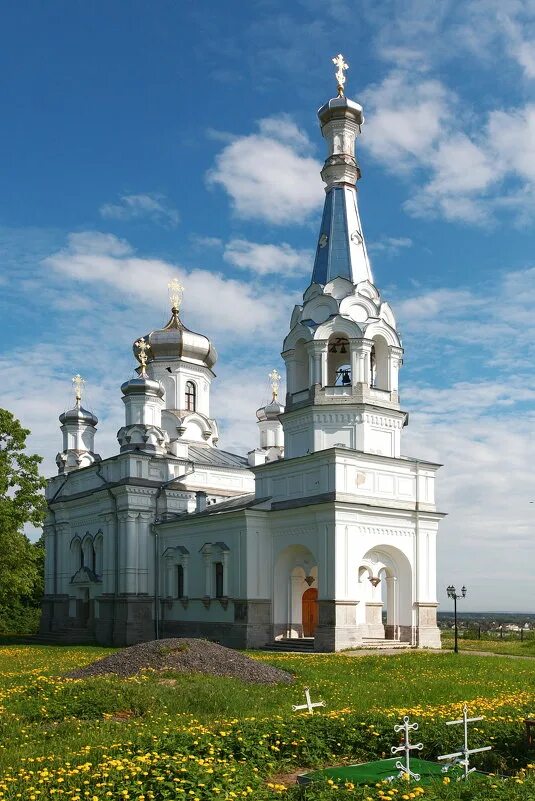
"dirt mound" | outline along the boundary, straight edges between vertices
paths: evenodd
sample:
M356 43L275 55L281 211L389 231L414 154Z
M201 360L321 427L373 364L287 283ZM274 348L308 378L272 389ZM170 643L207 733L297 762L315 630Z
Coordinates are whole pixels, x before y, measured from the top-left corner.
M67 674L70 678L83 678L111 674L126 677L134 675L144 669L165 670L221 676L236 677L246 682L264 684L289 683L293 681L293 676L287 672L255 660L239 652L205 640L189 638L174 638L147 642L126 648Z

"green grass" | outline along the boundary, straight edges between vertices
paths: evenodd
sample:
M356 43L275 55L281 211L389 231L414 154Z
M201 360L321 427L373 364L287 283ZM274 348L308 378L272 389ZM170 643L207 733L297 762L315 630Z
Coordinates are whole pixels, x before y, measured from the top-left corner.
M458 641L460 651L480 651L497 654L505 655L535 657L535 639L527 639L523 641L519 639L508 638L500 639L482 637L482 639L470 639L462 637ZM454 646L454 637L448 633L445 637L443 632L442 637L443 649L452 650Z
M91 762L90 795L80 786L80 799L118 797L120 787L127 787L125 798L142 798L141 786L155 786L143 800L173 798L186 769L175 767L179 758L187 761L186 774L208 789L216 779L223 785L234 782L241 789L229 801L254 789L255 798L274 797L283 791L265 784L266 778L294 766L307 767L381 757L395 741L393 726L405 712L420 721L429 756L434 757L454 734L444 726L444 719L458 716L461 703L468 702L472 711L485 713L490 721L476 737L495 737L494 765L512 770L528 761L522 745L522 719L535 705L535 662L494 659L462 654L413 652L390 656L251 654L256 658L294 673L294 685L263 686L247 685L237 680L195 675L146 673L128 680L104 677L75 681L62 679L64 673L110 652L103 648L41 646L12 644L0 647L0 799L50 798L49 775L37 790L17 796L21 786L34 781L35 771L44 765L52 771L66 770L64 783L56 784L56 794L75 801L81 764ZM305 686L311 687L313 700L325 700L326 710L313 717L291 713L291 704L303 702ZM153 761L145 779L135 779L137 760L150 751ZM226 797L223 790L190 795L191 801ZM114 775L113 790L105 790L104 774ZM125 759L124 769L112 760ZM1 777L15 776L12 785ZM169 793L160 791L166 780ZM59 792L70 786L69 794Z

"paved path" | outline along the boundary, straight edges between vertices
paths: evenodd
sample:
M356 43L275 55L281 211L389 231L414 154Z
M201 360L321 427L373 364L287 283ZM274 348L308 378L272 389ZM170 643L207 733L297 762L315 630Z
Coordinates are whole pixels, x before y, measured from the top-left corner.
M342 652L347 656L353 657L389 655L396 655L415 652L423 652L416 649L409 648L405 649L383 648L365 649L365 648ZM522 655L504 654L486 651L472 650L464 650L460 650L461 655L470 655L490 657L497 657L521 660L533 660L534 657ZM453 653L453 649L445 649L437 650L429 649L424 652L438 655L443 654L449 654Z

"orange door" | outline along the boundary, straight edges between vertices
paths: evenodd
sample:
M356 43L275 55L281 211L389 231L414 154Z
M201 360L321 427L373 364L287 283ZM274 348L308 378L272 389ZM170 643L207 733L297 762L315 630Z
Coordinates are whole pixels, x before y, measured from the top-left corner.
M302 614L303 636L308 637L314 636L318 620L318 612L317 599L318 591L314 588L309 588L304 593L302 597Z

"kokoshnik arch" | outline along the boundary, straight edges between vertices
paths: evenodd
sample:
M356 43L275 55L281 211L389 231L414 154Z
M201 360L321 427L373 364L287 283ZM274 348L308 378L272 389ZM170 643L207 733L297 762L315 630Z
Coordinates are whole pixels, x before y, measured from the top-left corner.
M320 108L318 116L328 155L321 173L326 193L311 282L293 313L283 347L287 392L285 406L278 400L278 373L272 372L273 399L257 412L260 444L245 457L218 449L218 427L210 412L210 389L218 353L209 339L188 329L180 317L181 286L171 282L171 316L167 324L134 342L138 377L122 384L125 424L118 432L119 454L101 461L94 448L97 417L82 407L81 378L76 377L76 406L60 416L64 447L57 457L59 474L48 482L49 514L45 525L46 573L41 632L52 638L124 645L159 636L200 636L238 647L261 647L274 641L301 640L320 652L391 641L422 647L441 647L436 620L436 536L441 515L435 508L434 481L439 465L401 455L401 436L408 417L399 405L398 378L403 352L393 312L375 287L358 210L356 184L360 176L354 146L364 120L362 106L344 96L346 62L337 56L338 95Z

